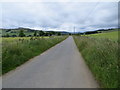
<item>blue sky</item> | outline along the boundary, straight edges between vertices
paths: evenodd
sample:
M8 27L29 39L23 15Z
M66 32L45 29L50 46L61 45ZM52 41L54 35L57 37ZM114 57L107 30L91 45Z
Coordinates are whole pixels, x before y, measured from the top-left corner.
M54 30L61 31L67 31L72 32L74 26L76 27L76 31L81 32L94 30L104 28L116 28L118 25L118 3L116 2L3 2L5 3L1 3L2 19L1 17L2 24L0 24L0 28L12 28L23 27L41 30L51 30L56 31Z

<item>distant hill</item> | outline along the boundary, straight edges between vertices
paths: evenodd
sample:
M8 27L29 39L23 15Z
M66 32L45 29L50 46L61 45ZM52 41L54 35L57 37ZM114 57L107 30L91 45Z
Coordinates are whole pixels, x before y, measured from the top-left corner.
M88 31L81 33L83 32L76 32L76 34L82 34L80 35L85 34L91 34L102 33L109 32L116 31L120 30L120 29L116 28L113 28L109 29L101 29L92 31Z
M33 33L36 33L36 37L37 36L41 35L38 33L42 32L44 35L45 36L58 35L64 35L69 34L69 32L61 31L47 31L37 30L26 28L25 28L19 27L21 28L8 29L0 29L1 30L2 30L2 36L5 37L9 37L7 36L11 37L15 37L19 36L20 31L22 30L24 32L25 36L34 36L35 34Z

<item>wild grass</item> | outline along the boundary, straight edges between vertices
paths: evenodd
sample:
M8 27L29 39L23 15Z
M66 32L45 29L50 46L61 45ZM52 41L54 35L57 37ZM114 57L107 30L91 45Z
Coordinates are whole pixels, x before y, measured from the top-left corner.
M41 38L42 37L25 38L18 38L18 36L15 40L15 38L13 39L9 38L11 39L7 38L8 39L3 38L2 45L2 74L4 74L11 70L15 69L18 65L19 66L35 56L39 55L40 54L51 47L62 41L66 38L68 37L66 36L58 36L54 37L50 37L46 38L47 37L43 38L45 37Z
M102 88L118 88L120 84L120 82L118 81L119 77L118 79L119 72L118 71L120 67L119 68L118 61L118 41L116 40L114 41L110 39L106 38L97 38L82 36L74 36L74 39L78 48L86 62L96 79L99 83Z

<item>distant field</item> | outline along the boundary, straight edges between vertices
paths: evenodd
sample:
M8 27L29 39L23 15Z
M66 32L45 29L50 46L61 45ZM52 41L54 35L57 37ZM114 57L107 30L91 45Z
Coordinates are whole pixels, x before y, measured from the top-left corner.
M8 42L13 41L18 41L20 39L28 40L32 38L37 38L35 37L5 37L3 38L2 39L2 40L7 42L8 40ZM36 37L39 38L51 38L47 36L42 36L44 37ZM53 35L53 37L54 37L54 36Z
M77 46L85 60L95 77L99 83L101 87L106 88L116 88L120 87L120 82L118 82L119 78L117 77L119 77L119 73L118 70L119 72L118 57L118 33L116 30L115 32L111 32L105 33L96 34L81 36L74 36L74 40L75 40Z
M21 65L22 64L35 56L39 55L40 54L51 47L62 41L68 37L66 36L52 36L50 37L21 37L23 38L19 37L17 37L11 38L13 37L5 38L1 38L3 39L2 42L2 74L4 74L11 70L15 69L16 67Z
M86 35L88 36L96 38L107 38L112 40L116 40L114 41L118 40L118 33L120 33L120 31L111 31L113 32L109 32L96 34Z

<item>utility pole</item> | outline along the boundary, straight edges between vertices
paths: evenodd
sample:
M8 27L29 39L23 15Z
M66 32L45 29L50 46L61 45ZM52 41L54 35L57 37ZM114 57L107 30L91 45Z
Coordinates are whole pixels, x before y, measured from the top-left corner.
M75 33L75 26L73 27L74 31L74 35Z

